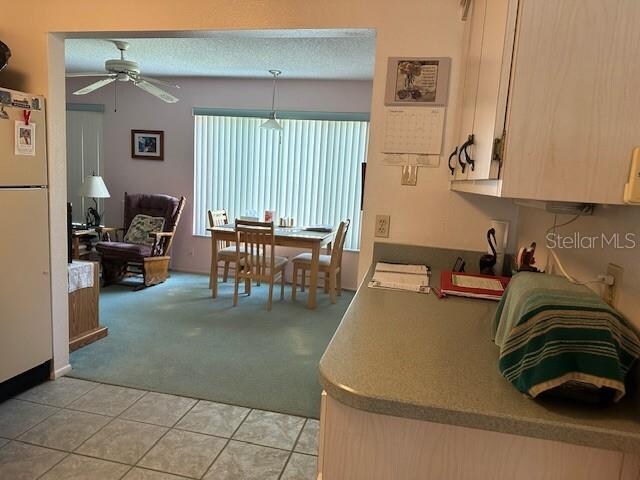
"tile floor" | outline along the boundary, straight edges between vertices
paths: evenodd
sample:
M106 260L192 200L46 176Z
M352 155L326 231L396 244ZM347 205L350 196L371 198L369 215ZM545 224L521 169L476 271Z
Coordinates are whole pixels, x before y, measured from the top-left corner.
M319 421L315 420L206 401L91 382L64 377L36 387L0 405L0 479L23 480L118 480L179 480L184 478L214 480L315 480Z

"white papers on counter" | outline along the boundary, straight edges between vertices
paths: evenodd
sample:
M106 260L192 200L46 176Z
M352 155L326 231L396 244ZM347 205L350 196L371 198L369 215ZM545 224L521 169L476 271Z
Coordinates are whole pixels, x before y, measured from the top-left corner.
M400 290L411 291L418 293L429 293L430 289L429 285L430 271L428 267L424 265L394 264L381 262L377 262L372 280L368 283L370 288L376 288Z

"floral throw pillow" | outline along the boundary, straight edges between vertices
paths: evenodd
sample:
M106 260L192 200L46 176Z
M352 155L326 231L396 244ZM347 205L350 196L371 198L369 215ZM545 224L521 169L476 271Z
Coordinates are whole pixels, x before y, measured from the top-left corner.
M134 217L124 238L124 242L129 243L153 245L154 239L148 235L152 232L161 232L163 228L165 220L161 217L153 217L146 215L139 214Z

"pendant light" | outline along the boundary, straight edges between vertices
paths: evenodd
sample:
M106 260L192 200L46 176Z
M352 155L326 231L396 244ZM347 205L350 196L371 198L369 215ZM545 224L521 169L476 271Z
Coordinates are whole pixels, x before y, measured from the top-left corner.
M282 72L278 70L269 70L269 72L273 77L272 107L270 112L269 119L262 123L261 128L269 130L282 130L282 127L277 120L276 115L275 106L276 86L278 77Z

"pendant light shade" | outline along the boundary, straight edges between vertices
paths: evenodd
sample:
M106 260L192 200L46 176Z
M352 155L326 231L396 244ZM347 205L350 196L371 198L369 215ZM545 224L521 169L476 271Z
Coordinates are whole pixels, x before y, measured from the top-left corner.
M270 118L267 120L262 124L261 123L261 128L269 130L282 130L282 126L280 124L277 120L275 113L275 111L274 111L270 113Z
M260 127L267 130L282 130L282 127L278 121L277 122L275 107L275 98L276 94L277 78L282 72L278 70L269 70L269 72L273 77L273 88L272 99L271 112L268 119Z

